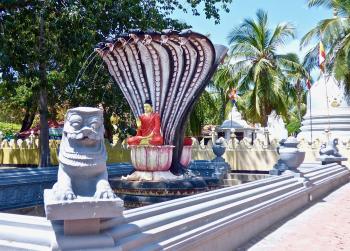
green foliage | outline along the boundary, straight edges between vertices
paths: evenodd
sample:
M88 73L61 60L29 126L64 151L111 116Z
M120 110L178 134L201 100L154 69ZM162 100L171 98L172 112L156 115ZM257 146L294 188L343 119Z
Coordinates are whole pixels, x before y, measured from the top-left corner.
M20 124L12 123L0 122L0 130L3 134L5 136L11 136L18 132L20 129Z
M186 130L186 135L197 136L201 136L201 131L204 125L213 124L215 125L218 124L218 108L216 100L214 95L206 90L205 90L199 99L190 115L188 124Z
M301 122L301 121L296 118L294 119L288 123L286 127L289 135L296 134L299 132L300 132Z
M113 1L109 0L93 1L32 1L6 1L0 3L0 72L0 105L2 109L0 117L14 116L19 123L25 114L36 112L39 92L43 85L40 81L40 68L44 63L47 82L45 87L48 91L48 105L51 111L58 106L72 106L83 105L96 106L102 104L108 117L114 112L120 117L130 117L130 110L122 94L109 75L108 71L100 58L92 53L95 45L100 42L115 34L122 33L130 29L137 28L144 30L151 28L158 30L169 28L180 30L190 26L168 17L177 9L185 11L191 10L195 16L199 14L199 9L203 9L207 18L212 18L219 23L219 6L228 12L227 4L231 3L231 0L202 0L194 1L188 0L184 3L173 0L168 1L142 0L127 0ZM44 35L44 48L40 48L39 39L41 27ZM80 79L76 80L79 72Z
M275 52L279 46L283 46L285 39L293 37L294 27L287 23L277 25L273 30L268 27L268 17L266 12L258 9L256 20L246 18L241 25L233 29L228 37L231 44L231 55L217 70L209 87L208 92L204 93L191 115L187 132L198 136L204 124L221 124L232 107L229 97L232 88L238 88L239 94L237 105L246 120L252 123L266 123L267 115L274 109L281 115L288 126L290 134L298 132L301 125L300 120L305 113L306 101L305 79L310 79L310 75L305 68L301 65L300 60L296 54L291 53L284 55L280 55Z
M273 29L269 28L267 12L259 9L256 14L256 19L246 19L237 27L233 28L228 37L229 42L231 46L231 61L234 62L231 71L235 73L238 80L238 89L242 97L238 102L243 111L244 117L249 119L251 123L260 123L265 126L267 122L267 117L273 109L279 114L287 117L288 109L288 82L285 78L285 70L289 68L302 69L300 65L292 60L290 56L277 54L276 49L283 45L286 39L294 37L294 27L288 23L283 23L279 24Z
M301 46L305 46L309 44L315 43L312 49L311 48L304 60L304 64L307 69L310 70L318 66L318 60L319 40L323 43L327 52L326 63L326 71L335 75L336 78L344 83L346 92L349 97L350 93L350 18L350 0L309 0L308 3L309 7L322 6L332 9L334 17L322 20L301 39Z
M229 60L219 67L215 74L213 78L213 81L211 87L216 95L216 103L218 107L219 116L218 120L218 124L220 124L225 120L227 113L228 115L229 109L226 107L233 108L229 105L231 104L229 97L229 94L232 88L237 87L238 80L235 76L232 71L232 67L229 63Z

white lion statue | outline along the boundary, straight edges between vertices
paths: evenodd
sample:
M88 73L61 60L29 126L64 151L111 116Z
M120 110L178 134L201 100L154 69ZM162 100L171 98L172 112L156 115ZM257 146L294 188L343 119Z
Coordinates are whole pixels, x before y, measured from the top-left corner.
M72 200L79 196L101 198L114 198L116 197L111 188L108 181L108 175L106 165L107 156L104 141L103 111L101 109L88 107L79 107L68 110L65 119L62 138L59 155L59 163L58 178L53 188L54 195L57 200Z

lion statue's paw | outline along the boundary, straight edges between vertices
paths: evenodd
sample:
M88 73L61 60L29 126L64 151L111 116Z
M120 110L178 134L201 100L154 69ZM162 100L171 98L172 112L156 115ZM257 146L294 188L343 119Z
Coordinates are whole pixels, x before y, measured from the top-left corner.
M98 199L110 199L115 198L117 197L111 189L106 189L108 190L97 190L95 193L94 197Z
M75 194L70 190L68 190L64 192L59 192L59 193L57 192L55 193L57 201L58 200L73 200L77 198Z

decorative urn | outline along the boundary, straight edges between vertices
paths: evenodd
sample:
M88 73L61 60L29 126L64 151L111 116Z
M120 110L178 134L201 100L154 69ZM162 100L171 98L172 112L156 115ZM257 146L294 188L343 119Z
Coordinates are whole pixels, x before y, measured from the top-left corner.
M304 160L305 156L305 152L304 151L300 151L297 147L298 143L297 139L294 137L289 137L284 141L283 139L280 143L280 145L277 149L277 151L279 155L279 159L278 161L270 172L270 174L275 175L279 175L283 173L283 172L287 170L296 171L296 170Z
M298 146L298 142L296 138L291 136L286 139L277 150L279 154L280 160L284 162L288 167L288 169L292 170L295 169L300 166L300 165L304 160L305 156L305 152L304 151L300 151L297 147Z
M224 141L226 141L222 138L219 138L219 139L215 141L215 143L212 148L213 151L216 156L216 158L212 161L225 161L223 157L221 156L225 153L226 147L224 145Z

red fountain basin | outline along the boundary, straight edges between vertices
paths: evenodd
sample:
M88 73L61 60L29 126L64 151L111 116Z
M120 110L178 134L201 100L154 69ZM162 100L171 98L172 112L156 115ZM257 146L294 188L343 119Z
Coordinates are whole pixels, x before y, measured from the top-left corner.
M160 171L168 171L170 168L172 160L173 150L174 146L168 145L157 146L153 146L147 145L148 146L140 145L130 145L129 147L131 150L131 161L134 167L138 171L147 171L151 172Z

